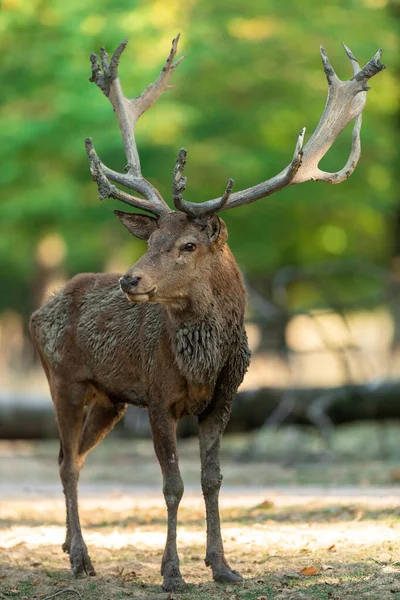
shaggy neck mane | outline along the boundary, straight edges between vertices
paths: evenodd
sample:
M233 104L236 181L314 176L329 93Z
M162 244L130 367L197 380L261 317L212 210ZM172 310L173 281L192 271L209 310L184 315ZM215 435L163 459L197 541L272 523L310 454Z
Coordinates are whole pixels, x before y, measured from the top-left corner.
M204 279L193 286L187 307L183 309L172 309L168 311L171 342L177 365L182 374L192 381L202 384L214 384L217 376L229 355L231 347L243 331L244 314L246 299L246 295L242 277L235 261L226 243L216 256L214 264L210 265L208 284L206 290Z

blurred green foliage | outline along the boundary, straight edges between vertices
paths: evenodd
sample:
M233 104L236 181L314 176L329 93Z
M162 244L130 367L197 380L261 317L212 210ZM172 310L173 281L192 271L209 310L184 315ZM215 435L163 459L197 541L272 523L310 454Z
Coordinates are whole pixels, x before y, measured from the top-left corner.
M157 76L176 33L181 32L180 52L187 57L172 78L177 89L164 95L141 120L136 131L143 172L169 201L172 172L178 149L183 146L188 149L188 200L204 200L221 194L229 176L235 178L235 190L251 186L279 172L290 160L299 129L305 124L310 135L324 107L327 87L319 56L319 44L325 47L340 77L348 79L351 71L340 41L346 42L363 65L382 45L388 69L374 79L364 114L361 160L352 178L339 186L305 183L258 202L223 214L229 226L230 244L240 264L247 273L268 275L285 264L308 264L331 258L358 258L386 264L390 257L390 218L395 206L397 134L394 124L398 86L396 78L397 24L394 7L385 0L254 0L248 3L243 0L118 0L3 0L0 15L0 39L2 74L0 130L1 176L0 266L1 288L0 310L11 307L27 315L38 298L32 291L40 282L40 256L58 251L63 276L109 268L116 264L128 269L144 249L142 243L129 237L111 212L119 203L107 199L100 205L95 184L91 181L83 140L90 135L103 162L117 170L123 170L125 159L116 119L107 100L88 80L90 73L89 53L104 45L111 52L124 37L130 39L119 68L126 95L136 96ZM351 128L333 146L321 167L334 170L341 168L348 158Z

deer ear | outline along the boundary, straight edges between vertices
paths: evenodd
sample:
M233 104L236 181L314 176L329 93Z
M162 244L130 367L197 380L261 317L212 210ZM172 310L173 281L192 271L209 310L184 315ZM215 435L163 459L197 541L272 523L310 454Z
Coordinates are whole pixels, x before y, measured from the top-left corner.
M150 236L158 227L158 220L155 218L147 215L141 214L129 213L118 210L115 210L114 213L120 220L122 224L126 227L131 234L140 239L147 241Z
M227 228L224 222L217 216L219 215L213 214L209 219L207 226L207 230L210 242L216 245L219 249L227 240L228 235L227 232Z

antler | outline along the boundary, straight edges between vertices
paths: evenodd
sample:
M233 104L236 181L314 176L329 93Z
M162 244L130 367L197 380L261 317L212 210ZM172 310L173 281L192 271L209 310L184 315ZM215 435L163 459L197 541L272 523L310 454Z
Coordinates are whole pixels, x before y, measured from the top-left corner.
M304 127L299 135L292 161L286 168L277 175L253 187L233 193L226 198L227 191L222 197L196 204L183 200L182 195L174 196L175 207L194 218L250 203L267 196L287 186L310 180L332 183L339 183L348 178L355 169L361 153L360 136L363 109L366 103L366 93L369 89L367 81L386 67L380 61L382 52L381 48L362 70L350 49L344 44L345 51L351 62L354 77L348 81L340 81L331 65L324 48L321 47L321 55L324 69L328 82L328 96L326 106L316 129L303 149ZM354 119L356 119L352 136L352 145L349 158L345 166L337 173L329 173L319 169L318 164L342 131Z
M186 213L189 217L194 218L199 216L195 209L200 205L185 201L183 198L183 194L186 189L187 178L182 175L186 164L187 151L183 148L179 152L176 162L173 175L172 194L175 207L179 210ZM227 202L231 194L234 182L233 178L229 178L225 191L223 195L219 200L217 205L213 212L216 212L223 209Z
M130 205L150 212L158 216L165 214L171 210L153 185L143 177L134 134L136 123L139 118L158 98L166 90L174 87L168 83L171 75L183 59L182 57L174 63L179 39L179 33L172 42L172 47L164 66L155 83L149 85L140 96L133 99L128 99L124 96L118 74L119 61L122 53L127 45L127 40L123 41L115 51L110 61L107 53L103 47L100 52L100 65L98 56L92 52L90 58L92 65L92 75L90 81L95 83L110 101L117 116L123 140L127 162L124 174L112 170L101 162L94 148L91 138L85 140L86 149L90 163L90 168L93 180L97 183L100 200L108 197L117 199ZM109 180L123 185L142 195L145 198L137 198L111 184Z

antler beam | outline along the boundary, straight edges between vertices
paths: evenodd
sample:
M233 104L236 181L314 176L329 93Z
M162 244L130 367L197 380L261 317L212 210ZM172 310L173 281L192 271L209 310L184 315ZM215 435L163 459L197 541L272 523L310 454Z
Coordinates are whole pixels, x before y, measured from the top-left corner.
M363 109L366 103L366 92L370 89L367 84L368 80L386 67L380 61L382 52L381 48L370 61L361 69L350 49L344 45L345 50L350 60L354 77L348 81L341 81L337 76L324 49L321 46L321 55L324 69L328 82L328 96L325 108L318 125L307 144L303 147L305 128L300 132L292 161L284 170L270 179L250 188L230 194L227 202L222 202L223 197L210 200L198 204L185 201L181 198L177 207L193 217L199 217L253 202L269 195L287 186L310 180L332 183L340 183L349 177L356 167L361 152L360 135ZM318 164L342 131L354 118L356 120L353 130L351 152L346 165L337 173L329 173L319 169Z
M119 45L110 61L108 55L103 47L100 52L100 62L97 54L91 53L92 74L90 81L95 83L110 101L116 114L122 136L127 162L124 175L105 166L100 160L94 148L91 138L85 140L86 150L88 155L93 180L97 183L100 199L108 197L115 198L133 206L153 213L159 217L171 210L161 196L158 190L148 181L144 178L141 172L140 161L135 138L135 128L137 120L158 98L164 91L173 87L169 82L169 78L183 59L182 57L174 63L179 39L179 33L173 41L171 50L163 68L155 83L149 85L140 96L133 99L128 99L124 96L118 73L119 60L127 44L126 40ZM111 184L109 180L123 185L142 195L144 199L134 197Z

